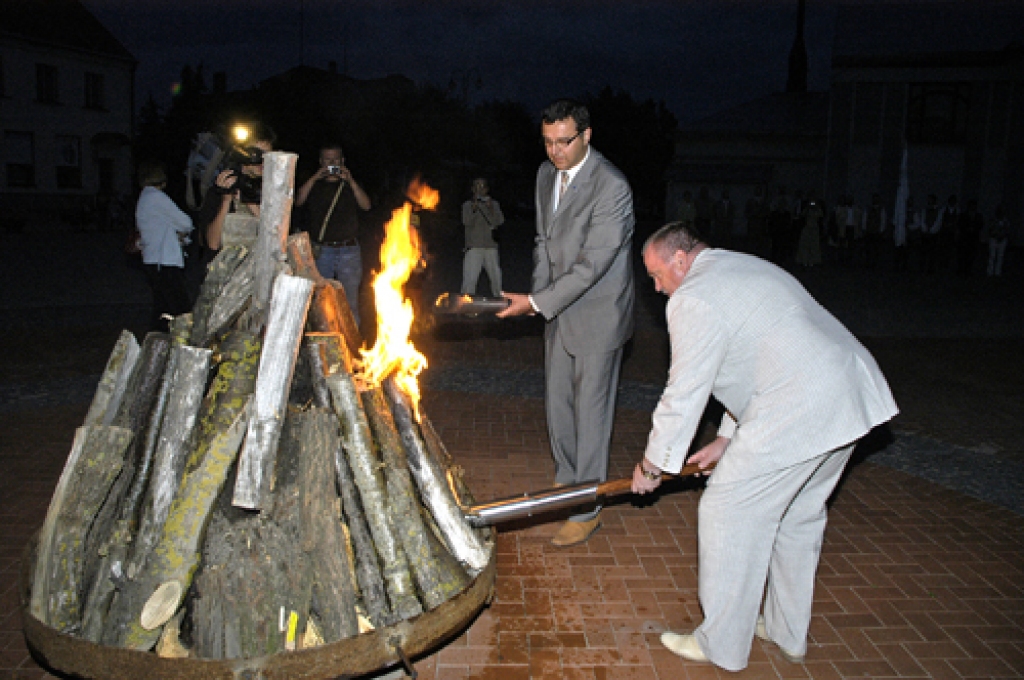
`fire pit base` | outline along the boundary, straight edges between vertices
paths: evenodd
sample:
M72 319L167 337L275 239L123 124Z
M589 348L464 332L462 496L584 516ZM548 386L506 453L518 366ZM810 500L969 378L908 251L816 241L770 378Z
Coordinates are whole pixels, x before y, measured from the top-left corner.
M402 661L401 654L413 658L435 649L461 632L492 598L496 571L494 550L487 565L463 592L426 613L391 626L318 647L257 658L212 660L161 658L154 653L104 646L58 631L42 623L30 613L31 577L39 535L36 533L24 550L20 578L23 629L27 644L48 667L61 672L87 679L133 680L148 678L192 680L275 680L353 678L386 668Z

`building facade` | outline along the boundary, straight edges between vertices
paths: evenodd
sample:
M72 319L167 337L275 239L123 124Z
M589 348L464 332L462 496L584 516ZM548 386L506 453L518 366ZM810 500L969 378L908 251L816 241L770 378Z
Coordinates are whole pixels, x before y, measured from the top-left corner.
M107 204L112 198L129 196L133 189L131 143L133 128L135 58L76 0L0 0L0 127L3 161L0 165L0 225L7 230L62 228L102 223Z

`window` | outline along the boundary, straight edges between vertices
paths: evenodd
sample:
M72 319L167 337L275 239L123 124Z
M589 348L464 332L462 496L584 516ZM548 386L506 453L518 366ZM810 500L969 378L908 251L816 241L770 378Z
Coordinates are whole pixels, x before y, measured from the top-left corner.
M59 102L58 76L58 72L55 66L47 64L36 64L37 78L37 101L42 103L55 104Z
M104 78L102 74L90 73L85 73L85 90L84 102L85 108L99 110L105 110L104 91Z
M75 136L57 135L56 140L57 155L56 162L56 172L57 186L62 189L81 188L82 184L81 161L81 144L80 137Z
M33 187L35 182L34 138L32 132L5 131L4 136L4 156L6 160L7 186L19 188Z
M970 83L927 83L929 84L911 84L909 93L907 123L907 138L909 142L924 143L957 143L965 141L971 88Z

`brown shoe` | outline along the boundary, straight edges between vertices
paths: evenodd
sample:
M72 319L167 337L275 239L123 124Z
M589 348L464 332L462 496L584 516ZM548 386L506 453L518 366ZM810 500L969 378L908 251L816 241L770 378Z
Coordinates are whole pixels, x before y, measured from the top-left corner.
M575 545L586 541L600 526L600 521L597 516L593 519L588 521L566 521L552 539L552 544L556 546L563 547Z

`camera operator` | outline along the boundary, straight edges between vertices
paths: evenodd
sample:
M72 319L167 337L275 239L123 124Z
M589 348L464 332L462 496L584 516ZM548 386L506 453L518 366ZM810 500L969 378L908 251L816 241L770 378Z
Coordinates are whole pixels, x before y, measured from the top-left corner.
M257 125L252 131L252 141L245 146L248 163L243 160L237 164L229 163L229 167L218 174L213 185L206 195L196 218L198 232L205 237L206 252L203 259L208 263L221 248L224 222L229 212L258 216L260 209L260 191L262 180L262 154L272 151L277 137L269 126Z
M307 229L316 254L316 266L323 277L336 279L343 285L348 303L358 325L360 321L359 306L359 293L362 276L361 252L358 239L359 225L358 210L367 211L372 207L369 197L355 180L346 165L341 145L332 144L321 147L318 170L296 192L295 205L307 209Z
M493 231L505 221L499 203L489 196L489 186L486 178L476 178L472 184L472 198L463 204L462 219L465 230L465 251L461 294L475 295L481 268L487 272L493 297L501 297L501 275L498 246Z

